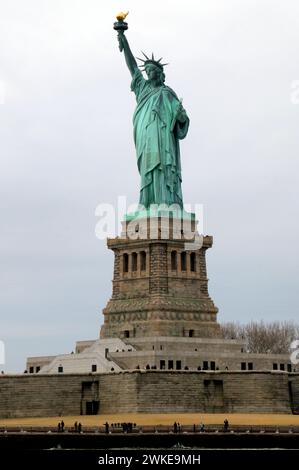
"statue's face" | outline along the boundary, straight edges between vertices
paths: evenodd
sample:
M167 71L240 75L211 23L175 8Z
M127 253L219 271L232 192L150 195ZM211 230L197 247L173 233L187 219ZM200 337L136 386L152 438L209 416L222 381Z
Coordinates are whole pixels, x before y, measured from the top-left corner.
M153 80L155 81L159 79L160 77L160 70L155 65L151 64L147 65L146 64L145 70L149 80Z

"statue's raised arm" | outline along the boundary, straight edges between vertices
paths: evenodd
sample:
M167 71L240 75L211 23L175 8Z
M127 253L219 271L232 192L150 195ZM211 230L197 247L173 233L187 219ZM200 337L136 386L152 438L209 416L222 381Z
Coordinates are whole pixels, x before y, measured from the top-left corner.
M126 63L132 76L133 76L135 72L138 67L137 63L133 55L131 50L127 39L123 31L118 31L118 38L120 51L123 51L125 57Z
M128 24L124 20L128 14L128 12L125 13L121 12L116 15L117 20L114 24L114 28L118 33L119 50L124 52L126 62L132 76L133 77L136 70L138 66L134 57L132 53L128 42L126 37L124 33L128 28Z

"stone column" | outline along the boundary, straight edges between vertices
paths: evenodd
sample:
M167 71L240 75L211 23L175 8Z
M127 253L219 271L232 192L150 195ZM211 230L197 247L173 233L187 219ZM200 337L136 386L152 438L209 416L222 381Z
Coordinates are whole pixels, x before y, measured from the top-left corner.
M150 261L149 259L150 267L150 294L167 294L168 290L168 280L167 257L167 243L156 243L150 245Z

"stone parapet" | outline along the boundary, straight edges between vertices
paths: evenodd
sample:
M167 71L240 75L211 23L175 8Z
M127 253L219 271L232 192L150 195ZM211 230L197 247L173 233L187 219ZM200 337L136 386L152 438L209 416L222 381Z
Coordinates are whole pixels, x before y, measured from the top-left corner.
M35 375L22 375L0 376L0 418L45 416L60 416L85 414L92 411L96 414L105 413L199 413L289 413L299 408L299 374L278 373L249 371L236 372L222 371L132 371L128 372L93 374Z

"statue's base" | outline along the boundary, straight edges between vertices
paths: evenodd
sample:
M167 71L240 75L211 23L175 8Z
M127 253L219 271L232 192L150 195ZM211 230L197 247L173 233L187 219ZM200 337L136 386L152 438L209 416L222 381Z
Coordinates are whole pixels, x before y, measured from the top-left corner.
M185 210L177 205L170 206L164 205L166 206L160 205L152 205L148 208L144 208L140 209L132 213L125 214L124 219L127 222L136 221L140 219L157 218L179 219L191 221L196 221L195 213L185 211Z

